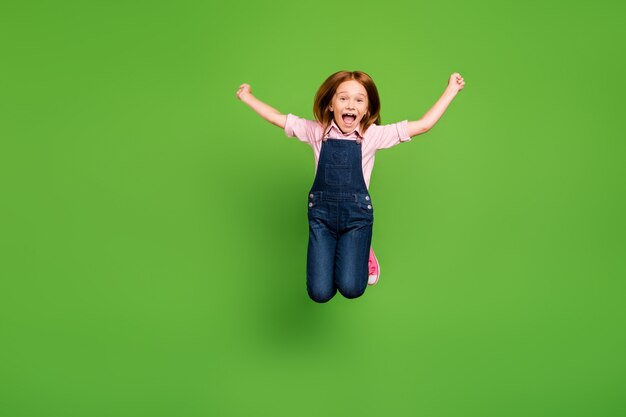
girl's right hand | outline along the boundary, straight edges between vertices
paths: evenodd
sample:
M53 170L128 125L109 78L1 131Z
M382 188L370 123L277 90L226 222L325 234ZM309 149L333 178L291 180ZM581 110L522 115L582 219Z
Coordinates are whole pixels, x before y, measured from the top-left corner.
M464 88L465 83L463 77L459 74L461 73L454 73L449 77L448 89L457 93Z
M244 97L250 94L251 94L251 88L249 84L242 84L237 91L236 94L238 98L238 99L243 100Z

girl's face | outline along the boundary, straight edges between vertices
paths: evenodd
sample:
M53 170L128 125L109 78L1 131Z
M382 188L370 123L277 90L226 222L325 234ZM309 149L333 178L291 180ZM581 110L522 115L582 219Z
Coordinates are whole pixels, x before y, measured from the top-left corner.
M368 100L367 93L363 85L354 80L348 80L339 85L333 97L329 108L334 114L334 120L344 134L354 131L368 111Z

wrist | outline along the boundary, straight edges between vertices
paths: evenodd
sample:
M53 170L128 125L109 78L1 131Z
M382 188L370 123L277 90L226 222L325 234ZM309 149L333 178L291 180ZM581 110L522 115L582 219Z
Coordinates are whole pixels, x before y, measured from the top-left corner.
M247 94L242 94L240 98L244 103L249 105L251 100L255 97L251 94L253 93L245 93Z
M450 96L454 96L458 93L458 89L453 86L448 85L445 91L445 94L452 95Z

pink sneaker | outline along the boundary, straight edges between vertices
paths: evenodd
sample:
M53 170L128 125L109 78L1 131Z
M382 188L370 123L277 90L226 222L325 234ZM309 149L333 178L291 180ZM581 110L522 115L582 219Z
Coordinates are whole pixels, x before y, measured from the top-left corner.
M380 276L380 267L372 248L370 247L369 259L368 263L369 269L368 285L374 285L377 283Z

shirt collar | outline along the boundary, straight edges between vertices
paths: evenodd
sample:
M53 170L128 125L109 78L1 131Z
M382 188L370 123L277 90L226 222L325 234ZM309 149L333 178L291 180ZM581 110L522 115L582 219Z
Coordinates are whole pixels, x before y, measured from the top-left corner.
M328 135L332 128L335 128L338 133L344 136L353 135L351 134L356 133L359 138L363 139L363 135L361 133L361 129L360 122L357 126L354 131L353 131L348 134L344 134L338 126L333 118L331 121L331 125L326 129L324 136Z

